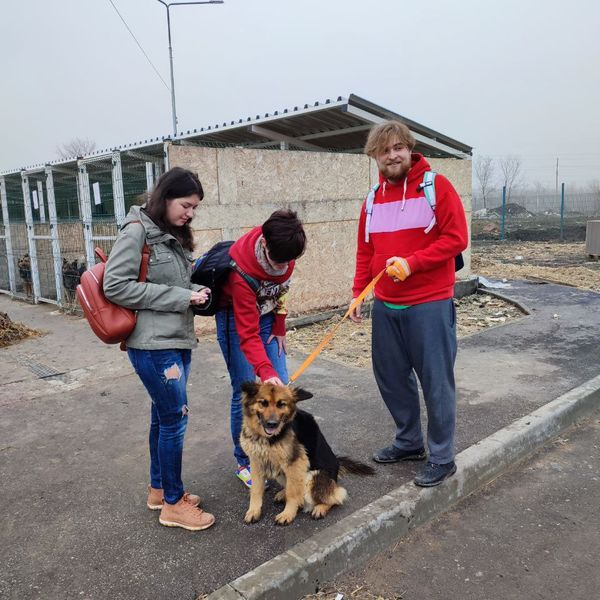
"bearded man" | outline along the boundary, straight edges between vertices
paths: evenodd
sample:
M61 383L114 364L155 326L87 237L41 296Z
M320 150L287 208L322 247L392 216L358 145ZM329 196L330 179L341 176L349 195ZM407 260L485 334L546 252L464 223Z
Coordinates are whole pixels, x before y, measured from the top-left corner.
M457 349L455 307L453 301L455 277L455 257L465 249L468 243L467 225L461 200L450 182L440 174L435 174L423 156L413 152L415 140L407 126L398 121L387 121L373 127L366 142L365 153L376 161L379 171L379 185L374 187L361 209L359 223L353 295L355 299L376 274L387 267L386 273L375 286L372 319L372 358L374 373L380 393L395 423L396 431L392 444L374 452L373 460L383 463L425 459L426 455L421 426L417 377L421 385L428 416L427 433L428 460L413 481L417 486L436 486L456 472L454 442L456 411L454 368ZM361 321L361 304L350 314L353 321Z

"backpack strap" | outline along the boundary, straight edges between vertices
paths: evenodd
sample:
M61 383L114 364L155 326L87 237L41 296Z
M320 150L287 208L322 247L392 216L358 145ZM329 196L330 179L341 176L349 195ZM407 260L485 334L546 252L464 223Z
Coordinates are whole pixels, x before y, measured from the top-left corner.
M246 282L250 287L254 293L258 292L260 286L260 282L248 274L232 259L231 260L230 265L231 269L235 270Z
M145 241L142 251L142 257L140 265L140 271L139 273L138 282L144 282L146 281L149 265L150 253L150 249L147 243ZM106 258L103 252L98 248L96 248L96 253L102 261L102 262L106 262ZM143 223L139 220L135 220L124 224L121 229L123 229L128 225L134 223L139 223L146 232ZM102 252L102 255L98 252Z
M428 203L434 214L430 223L424 231L426 234L430 232L436 222L435 212L436 206L436 197L435 182L436 172L432 171L426 171L424 175L423 181L419 187L423 191Z
M368 243L369 241L369 233L371 217L373 210L373 206L375 198L375 195L380 186L380 183L376 183L372 188L368 194L365 203L366 220L365 225L365 242Z

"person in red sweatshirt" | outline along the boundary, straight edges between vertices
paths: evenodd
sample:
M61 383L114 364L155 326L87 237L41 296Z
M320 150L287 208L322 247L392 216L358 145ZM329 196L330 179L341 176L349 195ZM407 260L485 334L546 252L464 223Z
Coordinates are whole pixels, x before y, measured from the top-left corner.
M231 270L222 291L221 308L216 314L217 338L229 372L232 388L231 411L231 433L234 445L234 456L237 461L236 475L250 488L252 483L248 458L240 446L239 440L242 424L241 385L258 377L262 382L285 386L289 381L286 364L285 321L287 313L286 299L296 259L303 254L306 243L306 236L301 222L294 211L283 209L274 212L262 226L255 227L232 245L229 253L240 269L258 283L258 290L254 291L247 281L235 270Z
M381 395L395 422L396 430L394 443L375 452L372 459L380 463L426 459L421 426L417 377L422 387L428 418L427 429L428 461L415 477L415 484L427 487L437 485L456 471L454 448L456 402L454 367L457 349L455 309L453 299L455 276L455 259L468 245L467 225L461 200L450 182L438 173L432 181L424 176L432 169L422 155L412 152L416 142L407 126L398 121L387 121L371 128L364 152L376 161L380 175L380 183L374 194L372 206L368 200L362 206L359 220L355 276L352 291L355 299L377 273L386 268L386 273L375 286L372 316L372 358L374 373ZM435 206L427 199L426 185L435 185ZM350 314L353 321L361 321L361 304Z

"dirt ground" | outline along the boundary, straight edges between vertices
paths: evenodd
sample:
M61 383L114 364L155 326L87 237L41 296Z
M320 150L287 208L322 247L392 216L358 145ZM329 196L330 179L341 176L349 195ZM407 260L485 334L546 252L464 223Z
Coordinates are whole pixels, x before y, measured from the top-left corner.
M494 280L513 279L523 279L542 280L589 289L600 292L600 261L590 259L585 252L585 243L578 242L477 242L472 247L472 273ZM457 330L459 338L493 326L498 326L523 316L521 310L509 303L485 294L478 293L456 301L457 311ZM366 318L358 326L347 319L342 325L332 341L322 353L323 357L361 368L370 368L371 320ZM335 317L327 321L288 331L288 349L307 353L311 352L327 332L342 317Z

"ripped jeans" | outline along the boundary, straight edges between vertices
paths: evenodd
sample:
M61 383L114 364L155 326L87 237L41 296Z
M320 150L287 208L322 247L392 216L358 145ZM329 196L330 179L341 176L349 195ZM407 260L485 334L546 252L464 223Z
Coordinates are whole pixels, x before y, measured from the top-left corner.
M140 378L152 400L149 438L150 460L150 480L152 488L163 489L165 501L171 504L177 503L184 493L184 489L181 477L184 436L188 420L188 410L186 386L190 370L191 350L146 350L127 348L128 356L137 374Z

